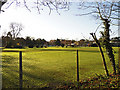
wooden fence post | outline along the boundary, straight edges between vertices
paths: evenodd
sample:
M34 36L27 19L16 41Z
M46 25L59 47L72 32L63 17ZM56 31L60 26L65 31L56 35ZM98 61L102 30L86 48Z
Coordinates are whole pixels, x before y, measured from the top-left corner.
M23 85L22 80L22 51L20 51L19 54L19 85L21 89L22 87L22 83Z
M79 83L79 61L78 50L77 51L77 80Z
M104 66L107 76L109 76L109 75L106 63L103 51L101 47L100 43L95 34L96 33L90 33L91 36L92 34L92 36L99 48L102 58Z

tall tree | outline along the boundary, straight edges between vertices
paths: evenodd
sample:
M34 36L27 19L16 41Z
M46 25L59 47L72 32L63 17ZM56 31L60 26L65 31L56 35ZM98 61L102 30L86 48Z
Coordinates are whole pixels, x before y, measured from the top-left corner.
M23 25L18 23L13 22L13 23L10 24L10 29L12 30L8 33L11 33L12 39L15 40L15 38L19 37L17 36L21 34L20 33L23 29Z
M26 42L26 46L30 46L32 43L31 37L27 36L25 40Z
M55 45L60 46L61 44L60 38L59 40L58 38L55 42Z
M119 4L120 2L116 2L112 0L111 1L105 0L99 0L101 1L91 2L86 2L82 1L80 4L80 8L78 9L82 10L80 9L84 10L82 9L89 11L86 13L80 14L80 16L85 15L92 15L98 19L101 20L104 27L104 31L101 33L103 38L103 42L106 49L107 54L112 64L113 69L113 73L116 74L115 61L115 60L112 47L110 44L110 32L109 34L110 30L110 25L115 25L119 26L118 25L116 22L119 20L120 20L119 16L118 18L118 13L120 13L120 4Z

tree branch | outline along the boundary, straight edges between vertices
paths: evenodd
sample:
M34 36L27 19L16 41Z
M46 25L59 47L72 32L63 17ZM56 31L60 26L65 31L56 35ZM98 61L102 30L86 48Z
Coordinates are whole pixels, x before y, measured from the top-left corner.
M119 24L114 24L110 22L110 24L115 26L119 26Z
M95 33L96 33L99 28L102 24L101 22L100 25L96 28Z
M31 13L31 11L28 7L26 3L26 0L24 0L24 5Z
M108 18L109 19L111 15L112 11L113 3L110 8L110 12Z
M101 14L101 13L98 2L95 3L98 5L97 9L100 16L101 20L103 20L103 18Z
M50 16L51 12L52 9L48 3L46 1L48 7L49 7L50 12L49 13Z
M37 4L36 2L37 6L37 8L40 15L40 10L38 4L39 6L39 4L38 0L37 0Z
M114 17L110 17L110 18L118 20L120 20L119 16L118 18Z
M82 14L77 14L77 16L80 16L87 15L95 13L100 13L96 11L93 11L88 13Z
M6 3L10 5L7 6L6 9L7 9L13 4L15 0L13 0L10 4L9 3Z

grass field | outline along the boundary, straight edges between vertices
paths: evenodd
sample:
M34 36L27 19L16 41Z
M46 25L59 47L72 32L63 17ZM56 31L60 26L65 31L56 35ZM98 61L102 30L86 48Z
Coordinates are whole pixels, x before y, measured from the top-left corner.
M63 48L55 47L57 48L51 47L47 48L43 48L41 50L40 48L36 48L28 49L30 48L24 49L3 49L2 56L2 75L3 83L2 81L3 88L18 88L19 86L19 54L17 51L23 50L23 87L26 88L39 88L49 86L53 87L59 85L66 83L72 82L76 82L76 52L77 48L79 50L80 68L80 80L85 79L95 75L96 73L99 74L103 74L105 73L104 70L100 53L97 47L89 47L71 48ZM106 58L109 71L112 72L112 70L110 62L105 52L105 56ZM117 53L115 53L116 62L117 64L118 54L118 48L114 48Z

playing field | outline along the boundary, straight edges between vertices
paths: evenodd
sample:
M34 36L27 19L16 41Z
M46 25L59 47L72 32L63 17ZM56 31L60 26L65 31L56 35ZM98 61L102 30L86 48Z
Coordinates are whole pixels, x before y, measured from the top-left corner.
M36 48L28 49L30 48L24 49L18 49L23 51L23 87L26 88L39 88L49 86L54 86L66 83L72 82L76 82L77 78L76 71L76 51L77 49L79 50L79 54L80 72L80 80L85 79L95 75L96 73L99 74L105 74L101 56L98 48L96 47L89 47L71 48L63 48L55 47L57 48L51 47L47 48ZM2 53L2 82L3 88L15 88L19 87L19 52L15 52L19 50L17 49L4 49ZM104 51L106 59L109 71L112 72L111 64L105 52ZM117 62L118 57L118 48L114 48L116 52L115 54L116 64L118 61ZM3 52L6 51L8 52Z

